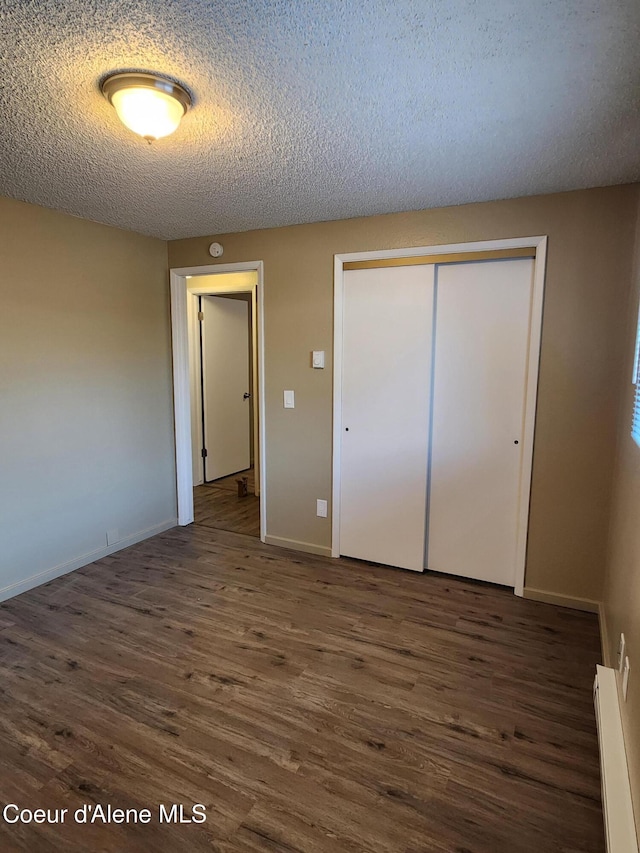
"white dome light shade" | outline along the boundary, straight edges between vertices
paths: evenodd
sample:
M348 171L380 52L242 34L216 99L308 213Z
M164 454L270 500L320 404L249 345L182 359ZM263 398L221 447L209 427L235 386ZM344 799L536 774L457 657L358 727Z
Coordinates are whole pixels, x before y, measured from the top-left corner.
M169 135L175 131L191 103L190 95L178 84L150 74L132 73L112 75L102 83L102 91L114 107L120 119L126 127L150 142Z
M117 90L112 97L111 102L124 125L134 132L148 139L156 139L169 135L175 131L179 125L184 112L182 105L172 97L158 90L139 88Z

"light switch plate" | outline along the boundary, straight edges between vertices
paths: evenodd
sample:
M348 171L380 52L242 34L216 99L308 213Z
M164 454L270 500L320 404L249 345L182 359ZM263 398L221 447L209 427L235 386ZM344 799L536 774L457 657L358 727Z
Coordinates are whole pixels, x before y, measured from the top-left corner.
M312 351L312 367L315 369L323 369L325 366L325 351Z
M291 409L295 408L295 396L293 390L284 390L284 408L288 408Z

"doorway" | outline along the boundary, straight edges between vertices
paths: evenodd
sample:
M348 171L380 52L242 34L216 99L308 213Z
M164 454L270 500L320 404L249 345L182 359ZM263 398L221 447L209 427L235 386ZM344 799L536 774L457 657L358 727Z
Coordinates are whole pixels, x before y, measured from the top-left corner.
M523 591L540 339L546 238L527 239L337 256L335 286L333 556L344 555L419 571L424 568L509 585L520 595Z
M179 525L194 523L204 526L264 538L265 501L264 476L263 315L262 262L171 270L171 293L174 372L174 403L176 430L176 457Z
M196 358L191 361L196 371L191 383L196 389L196 407L195 418L200 428L192 431L194 468L198 466L194 484L194 523L206 526L259 537L259 492L256 488L254 444L254 427L256 419L254 412L253 375L256 361L253 344L253 291L239 290L240 286L256 284L256 277L245 273L231 273L197 279L197 292L191 289L191 278L187 286L197 309L195 337ZM215 289L209 293L202 292L209 284Z
M202 464L196 483L211 483L253 467L253 429L251 381L252 352L251 329L252 322L250 293L216 293L216 295L204 294L197 296L197 348L195 384L200 398L196 416L201 426L193 447L194 461Z

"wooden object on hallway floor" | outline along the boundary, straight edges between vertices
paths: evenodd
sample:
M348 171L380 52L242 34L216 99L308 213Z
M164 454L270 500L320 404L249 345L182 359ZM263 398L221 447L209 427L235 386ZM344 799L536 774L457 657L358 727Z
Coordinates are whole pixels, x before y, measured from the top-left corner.
M248 479L246 476L236 480L239 499L248 495Z
M154 819L149 825L10 825L0 820L0 848L6 853L93 850L166 853L182 850L227 853L462 853L603 853L598 755L590 685L600 649L596 616L514 597L508 590L431 574L418 575L344 559L337 561L263 545L257 540L196 525L168 531L0 605L0 800L28 807L77 808L84 803L153 809ZM158 803L206 804L208 821L200 825L158 824Z
M252 536L260 537L260 508L259 499L254 493L254 480L253 469L239 473L248 481L248 495L242 498L238 497L237 474L211 483L195 487L194 492L194 515L195 523L206 527L220 529Z
M252 466L251 468L223 478L205 484L209 487L213 487L227 489L234 491L236 490L237 477L247 477L248 489L249 494L255 494L255 470Z

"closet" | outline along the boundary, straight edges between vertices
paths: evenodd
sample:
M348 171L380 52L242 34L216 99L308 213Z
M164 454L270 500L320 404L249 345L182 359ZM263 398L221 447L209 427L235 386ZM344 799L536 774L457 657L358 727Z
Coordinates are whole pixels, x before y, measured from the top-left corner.
M342 331L339 552L343 555L417 571L432 570L514 586L522 474L528 367L534 275L533 250L527 256L466 260L464 255L403 266L350 265L344 272Z

